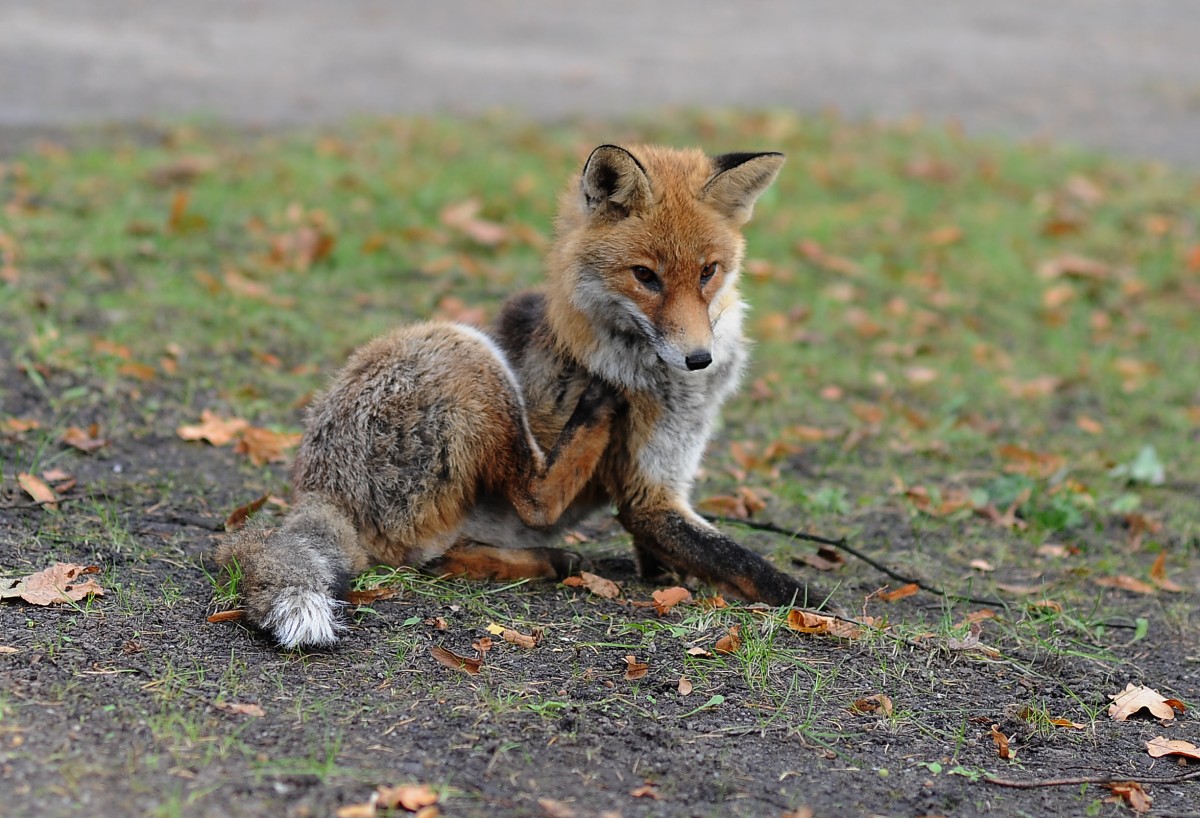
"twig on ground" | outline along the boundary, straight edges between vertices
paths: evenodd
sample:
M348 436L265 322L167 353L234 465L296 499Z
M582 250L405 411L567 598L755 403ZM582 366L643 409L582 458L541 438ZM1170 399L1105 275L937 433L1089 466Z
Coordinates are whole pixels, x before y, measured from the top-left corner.
M906 584L912 584L929 593L962 602L997 607L1006 607L1007 603L999 599L973 596L951 593L943 588L926 583L919 579L903 575L848 544L845 538L832 539L795 530L790 530L769 522L752 521L716 515L702 515L709 521L743 526L753 529L834 547L849 554L896 581ZM804 564L801 560L796 559L797 564Z
M1179 776L1171 777L1139 776L1106 776L1084 777L1038 780L1018 780L987 776L983 778L985 782L1010 788L1027 789L1061 786L1074 786L1086 784L1102 785L1127 782L1135 782L1143 784L1175 784L1200 779L1200 768Z

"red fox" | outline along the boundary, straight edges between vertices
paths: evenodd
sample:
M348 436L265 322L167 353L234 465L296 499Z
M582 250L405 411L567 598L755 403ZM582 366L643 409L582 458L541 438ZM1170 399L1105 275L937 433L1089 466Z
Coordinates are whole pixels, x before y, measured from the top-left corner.
M552 546L563 529L597 508L616 505L619 522L631 533L639 572L652 581L674 574L699 577L748 600L778 605L809 604L805 587L706 523L690 506L691 486L721 406L737 386L748 355L737 283L745 244L740 229L785 162L780 153L739 153L710 157L695 149L596 147L562 197L545 287L507 301L488 336L464 327L434 324L396 332L359 350L312 409L294 470L295 506L277 532L250 529L223 544L217 558L241 564L249 619L287 647L335 642L337 593L351 574L373 563L428 565L435 571L478 577L561 576L574 570L576 557Z

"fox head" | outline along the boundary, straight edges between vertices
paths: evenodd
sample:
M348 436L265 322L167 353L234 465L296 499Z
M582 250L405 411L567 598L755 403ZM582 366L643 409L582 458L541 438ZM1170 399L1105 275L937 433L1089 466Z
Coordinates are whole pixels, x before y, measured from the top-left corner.
M577 338L584 354L592 360L615 346L625 345L627 358L640 356L682 371L704 370L719 358L723 316L735 336L739 331L742 306L736 285L744 248L740 227L750 218L756 199L774 180L785 161L781 153L736 153L710 157L696 150L601 145L592 152L577 180L563 197L551 261L550 297L575 314L558 329Z

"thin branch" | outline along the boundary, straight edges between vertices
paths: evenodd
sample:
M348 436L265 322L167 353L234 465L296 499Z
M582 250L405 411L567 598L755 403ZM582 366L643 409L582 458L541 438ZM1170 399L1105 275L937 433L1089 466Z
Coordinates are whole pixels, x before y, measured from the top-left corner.
M1007 602L994 598L983 598L951 593L940 587L928 584L919 579L904 575L867 555L849 544L844 538L834 539L783 528L772 523L740 519L715 515L703 515L708 521L737 525L757 530L834 547L849 554L896 581L906 584L912 584L932 594L958 601L995 607L1007 607ZM802 560L794 559L797 564L804 564Z
M1023 789L1091 784L1103 785L1130 782L1145 784L1175 784L1200 779L1200 768L1176 777L1132 776L1111 776L1083 777L1041 780L1018 780L987 776L983 778L985 782L1004 787Z

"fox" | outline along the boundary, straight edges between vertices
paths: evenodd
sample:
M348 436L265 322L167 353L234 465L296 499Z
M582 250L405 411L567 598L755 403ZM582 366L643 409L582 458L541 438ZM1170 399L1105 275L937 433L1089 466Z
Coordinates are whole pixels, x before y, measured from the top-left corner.
M778 606L818 604L805 585L715 528L694 510L690 499L694 480L724 404L734 394L748 363L750 346L742 330L746 306L737 287L746 244L741 230L786 161L778 151L706 155L702 150L605 144L595 148L561 195L542 286L509 297L486 333L455 324L402 328L358 351L311 408L293 470L293 506L278 529L247 528L221 545L217 561L241 565L248 620L286 647L331 646L340 634L339 600L351 575L373 564L408 565L478 579L531 577L562 578L577 570L583 559L560 547L564 532L601 508L615 508L618 521L631 536L637 572L652 583L695 578L751 602Z

